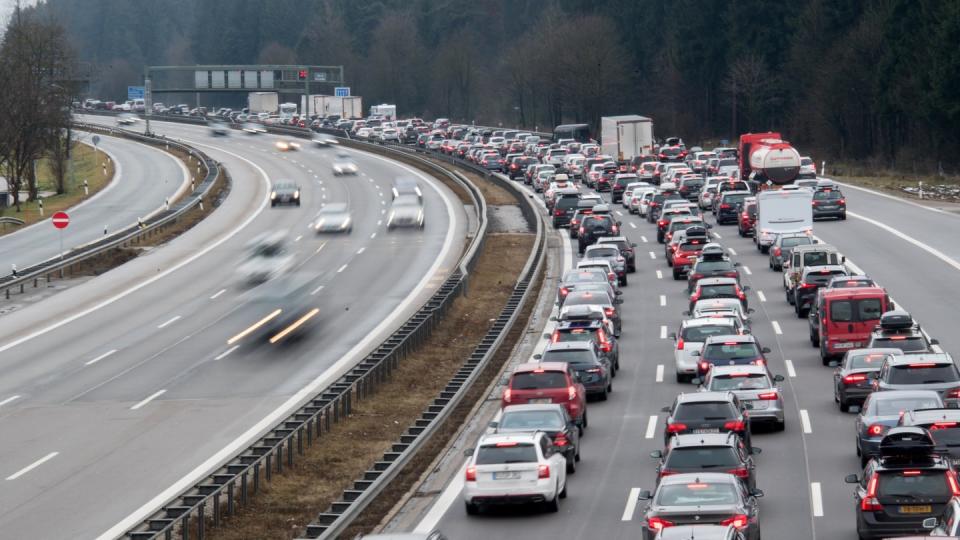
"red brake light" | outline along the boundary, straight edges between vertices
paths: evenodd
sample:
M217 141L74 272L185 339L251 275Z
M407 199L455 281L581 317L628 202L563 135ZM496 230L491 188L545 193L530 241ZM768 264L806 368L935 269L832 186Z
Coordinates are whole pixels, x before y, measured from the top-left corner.
M778 392L774 391L775 392L768 392L759 394L758 399L763 400L776 400L778 397Z
M572 386L568 386L568 400L572 401L576 399L577 395L577 392L576 387L571 385Z
M665 528L674 526L674 523L670 521L657 517L650 517L647 524L648 528L652 531L660 531Z
M728 470L727 473L732 474L737 477L745 479L749 477L749 470L745 467L739 467L735 469Z
M775 249L774 247L774 255L778 257L781 256L782 251L780 247L776 247Z
M875 437L883 434L887 431L888 427L884 425L880 424L873 424L868 427L867 431L868 435Z
M549 465L543 464L538 466L538 479L545 479L550 478L550 469Z
M565 434L561 432L556 435L554 439L554 445L560 447L567 446L569 442Z
M467 482L476 482L476 466L467 466L465 478Z
M735 421L730 421L725 423L723 428L732 431L745 431L746 427L745 423L741 420L737 420Z
M960 495L960 483L958 483L957 476L955 471L947 471L946 473L949 486L951 490L951 494L955 497Z
M509 387L504 390L503 399L504 403L510 403L512 398L512 391Z
M722 209L727 209L731 208L731 205L726 203L724 203L720 205L721 210Z
M552 335L551 337L551 341L555 343L559 341L559 339L560 335L559 330L555 330Z
M713 365L705 361L701 361L699 364L699 370L705 372L710 370L712 366Z
M903 471L902 472L903 476L917 476L921 475L921 471L919 470L905 470Z
M684 338L679 338L676 345L677 350L683 350L684 348L685 343L683 339Z
M854 374L848 375L842 378L842 382L845 384L853 384L865 381L868 375L861 373Z
M910 368L926 368L933 367L937 364L933 363L912 363L907 366Z
M509 442L500 442L496 443L496 447L513 447L517 446L518 442L511 442L507 441Z
M677 433L685 431L688 427L684 424L680 423L669 423L666 428L667 433Z
M876 495L879 475L875 472L868 483L866 496L861 502L861 511L880 511L884 508L877 499Z
M747 515L739 514L722 521L720 524L724 526L729 526L731 525L738 530L741 530L747 526L749 520Z
M604 313L605 311L606 316L611 317L614 315L614 308L610 307L608 308L604 308Z

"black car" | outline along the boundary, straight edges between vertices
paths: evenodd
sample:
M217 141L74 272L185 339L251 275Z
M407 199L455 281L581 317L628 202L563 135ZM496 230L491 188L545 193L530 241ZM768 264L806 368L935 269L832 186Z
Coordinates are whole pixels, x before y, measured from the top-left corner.
M562 307L589 305L599 306L604 310L607 317L613 323L614 337L621 337L622 322L617 305L621 304L622 300L618 297L611 298L609 294L609 286L601 290L602 284L585 283L580 285L577 289L568 293L562 303Z
M929 431L937 447L937 451L942 455L949 458L955 469L960 465L960 409L954 408L940 408L936 409L924 409L905 411L900 418L898 426L912 426L925 428Z
M892 427L879 444L880 458L870 459L861 475L852 474L845 477L846 482L857 485L854 494L857 532L860 539L867 540L926 533L922 523L927 518L937 518L943 513L951 499L960 495L960 485L948 458L941 456L929 431L921 427Z
M576 462L580 462L580 431L564 406L559 404L520 404L506 406L501 411L498 418L490 423L490 427L497 433L502 433L542 431L552 439L554 447L563 453L567 460L566 468L568 473L574 473L576 469Z
M699 198L700 192L704 184L704 180L701 178L687 178L681 180L677 190L683 197L692 202L696 202Z
M620 172L616 166L605 166L602 170L599 177L596 181L595 189L599 192L608 191L612 191L612 187L615 181L615 177Z
M835 277L848 275L847 269L841 265L820 265L818 266L808 266L804 268L800 283L792 289L793 294L790 302L794 307L797 318L807 317L817 295L817 291Z
M737 191L724 191L718 194L717 205L715 216L718 224L734 223L738 223L739 206L746 198L752 196L751 192L747 190L739 190ZM718 192L723 186L718 186Z
M569 226L576 210L577 211L580 199L578 193L573 192L571 193L558 193L551 210L552 224L554 229Z
M628 273L632 273L636 272L636 256L634 248L636 247L636 243L630 242L626 237L620 236L614 237L603 237L598 240L597 243L604 244L613 244L619 249L626 262L626 268Z
M880 323L872 332L867 347L872 348L898 348L906 354L923 354L936 351L933 346L940 344L938 340L934 339L929 340L919 325L915 323L908 312L901 310L891 310L881 316Z
M652 452L651 457L659 460L656 471L657 481L666 476L685 473L708 472L727 472L741 479L749 491L757 488L755 464L751 455L761 453L761 448L747 448L737 433L717 433L715 434L692 434L676 435L670 439L665 450Z
M739 335L715 336L709 336L705 342L697 364L697 372L699 377L704 377L714 365L755 365L764 366L768 365L764 354L770 353L770 349L759 345L757 338L751 334L737 334Z
M842 412L848 412L851 405L862 405L867 396L872 392L873 376L878 373L883 364L889 356L902 353L899 349L885 348L877 348L875 349L855 349L847 351L833 373L834 391L834 399Z
M637 182L640 180L634 175L619 174L615 178L611 188L611 202L614 203L621 202L627 185L631 183Z
M639 499L649 501L644 511L643 540L653 540L658 532L677 526L697 524L709 524L730 526L742 533L744 538L751 540L760 540L759 511L758 498L764 496L761 490L748 491L737 477L729 473L711 472L680 474L669 476L662 479L652 495L649 490L641 490Z
M692 293L700 279L711 277L729 277L736 278L739 283L740 276L738 268L739 264L732 261L728 257L718 258L711 258L707 259L702 256L693 264L688 273L688 293Z
M846 220L846 203L845 198L839 189L819 189L814 192L812 201L813 215L814 219L829 217L834 217L842 220Z
M273 185L270 196L271 204L272 207L283 204L288 204L300 206L300 189L298 185L291 181L278 181Z
M578 251L581 255L585 251L586 247L596 242L598 238L605 237L618 236L620 232L619 227L619 222L615 221L611 215L607 214L592 214L588 216L585 216L578 231Z
M646 217L648 222L652 223L658 219L662 211L664 202L668 200L686 200L675 190L665 190L655 194L649 204Z
M515 158L508 168L508 173L511 180L524 177L526 171L528 166L538 164L539 162L536 158L529 156L525 156L521 157Z
M668 413L665 419L664 442L666 446L672 436L682 434L697 434L731 432L737 433L742 437L747 448L751 448L751 434L749 417L741 403L733 392L700 392L679 394L671 406L662 408L662 412Z
M611 370L611 374L614 378L620 366L619 361L619 345L617 339L607 327L603 320L590 319L592 320L571 320L559 322L553 333L550 337L552 342L557 343L577 341L592 341L599 351L601 356L607 359Z
M583 385L588 398L596 398L602 401L607 400L608 396L612 391L612 368L607 358L602 357L592 341L574 341L572 342L564 342L550 343L541 355L534 355L535 359L544 362L565 362L573 369L578 382Z
M584 201L582 198L578 203L578 207L570 218L569 227L569 234L571 239L577 238L579 233L579 228L585 216L589 215L593 213L592 208L595 204L594 201Z

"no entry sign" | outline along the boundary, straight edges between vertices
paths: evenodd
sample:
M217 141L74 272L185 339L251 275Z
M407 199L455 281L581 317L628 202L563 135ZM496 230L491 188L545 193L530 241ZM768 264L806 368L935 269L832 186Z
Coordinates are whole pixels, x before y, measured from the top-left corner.
M68 214L64 212L57 212L52 215L52 222L54 226L58 229L62 229L66 228L69 224L70 220Z

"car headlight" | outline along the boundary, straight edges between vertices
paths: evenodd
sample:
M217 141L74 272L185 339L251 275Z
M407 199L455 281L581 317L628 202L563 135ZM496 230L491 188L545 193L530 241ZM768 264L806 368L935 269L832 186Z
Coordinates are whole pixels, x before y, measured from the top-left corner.
M276 199L277 195L275 191L271 192L271 199Z
M316 230L320 230L323 226L325 224L325 220L323 219L321 219L316 222L315 227Z
M395 212L393 211L391 211L389 216L388 219L388 225L391 224L395 216Z
M298 199L299 199L300 195L299 189L294 192L293 198Z
M341 167L337 166L334 166L333 170L337 173L343 172L342 171Z
M351 220L349 219L351 218L347 218L341 225L340 228L341 230L346 229L349 225Z
M418 197L422 197L422 193L421 190L418 185L415 189L415 191L418 196Z

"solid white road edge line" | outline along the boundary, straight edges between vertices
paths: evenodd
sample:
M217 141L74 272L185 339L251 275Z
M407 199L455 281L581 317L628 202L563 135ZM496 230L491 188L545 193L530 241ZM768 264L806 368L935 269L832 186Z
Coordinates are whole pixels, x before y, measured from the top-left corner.
M27 466L6 478L7 482L8 481L14 480L20 477L50 460L57 456L60 452L51 452L42 458Z
M940 251L890 226L878 221L859 214L847 211L847 213L852 217L865 221L888 232L893 235L931 254L955 269L960 270L960 262L952 258Z
M658 415L651 415L648 422L645 434L645 439L651 439L654 437L658 420Z
M465 481L465 472L467 465L467 460L463 464L459 469L441 495L426 514L417 525L413 533L430 534L462 491Z
M787 372L790 377L796 377L796 372L792 360L787 359L787 360L783 361L785 362Z
M117 349L113 349L106 352L84 363L88 366L92 365L117 352ZM0 403L1 406L4 403Z
M824 517L821 488L821 484L818 482L811 482L811 500L812 512L814 517Z
M381 332L394 323L394 319L406 310L428 284L452 247L455 227L448 227L443 246L434 263L404 300L358 343L346 353L335 363L289 398L277 408L224 447L118 523L97 537L97 540L111 540L122 535L149 515L228 460L277 423L299 405L321 389L336 380L356 362L354 357L371 346ZM404 169L409 173L420 178L436 192L444 202L450 222L454 221L454 206L437 184L438 180L431 180L419 171L395 161L364 152L370 157ZM248 221L258 214L268 200L264 197L261 208ZM269 191L269 178L263 173ZM251 163L257 169L262 172L261 168Z
M129 410L137 410L163 394L166 393L166 389L161 389L143 400L132 406Z
M638 499L641 489L637 487L633 487L629 492L625 508L621 518L622 521L632 521L638 503Z
M812 429L810 420L808 412L806 409L802 409L798 412L800 412L801 422L803 429L804 433L808 434L812 433Z

